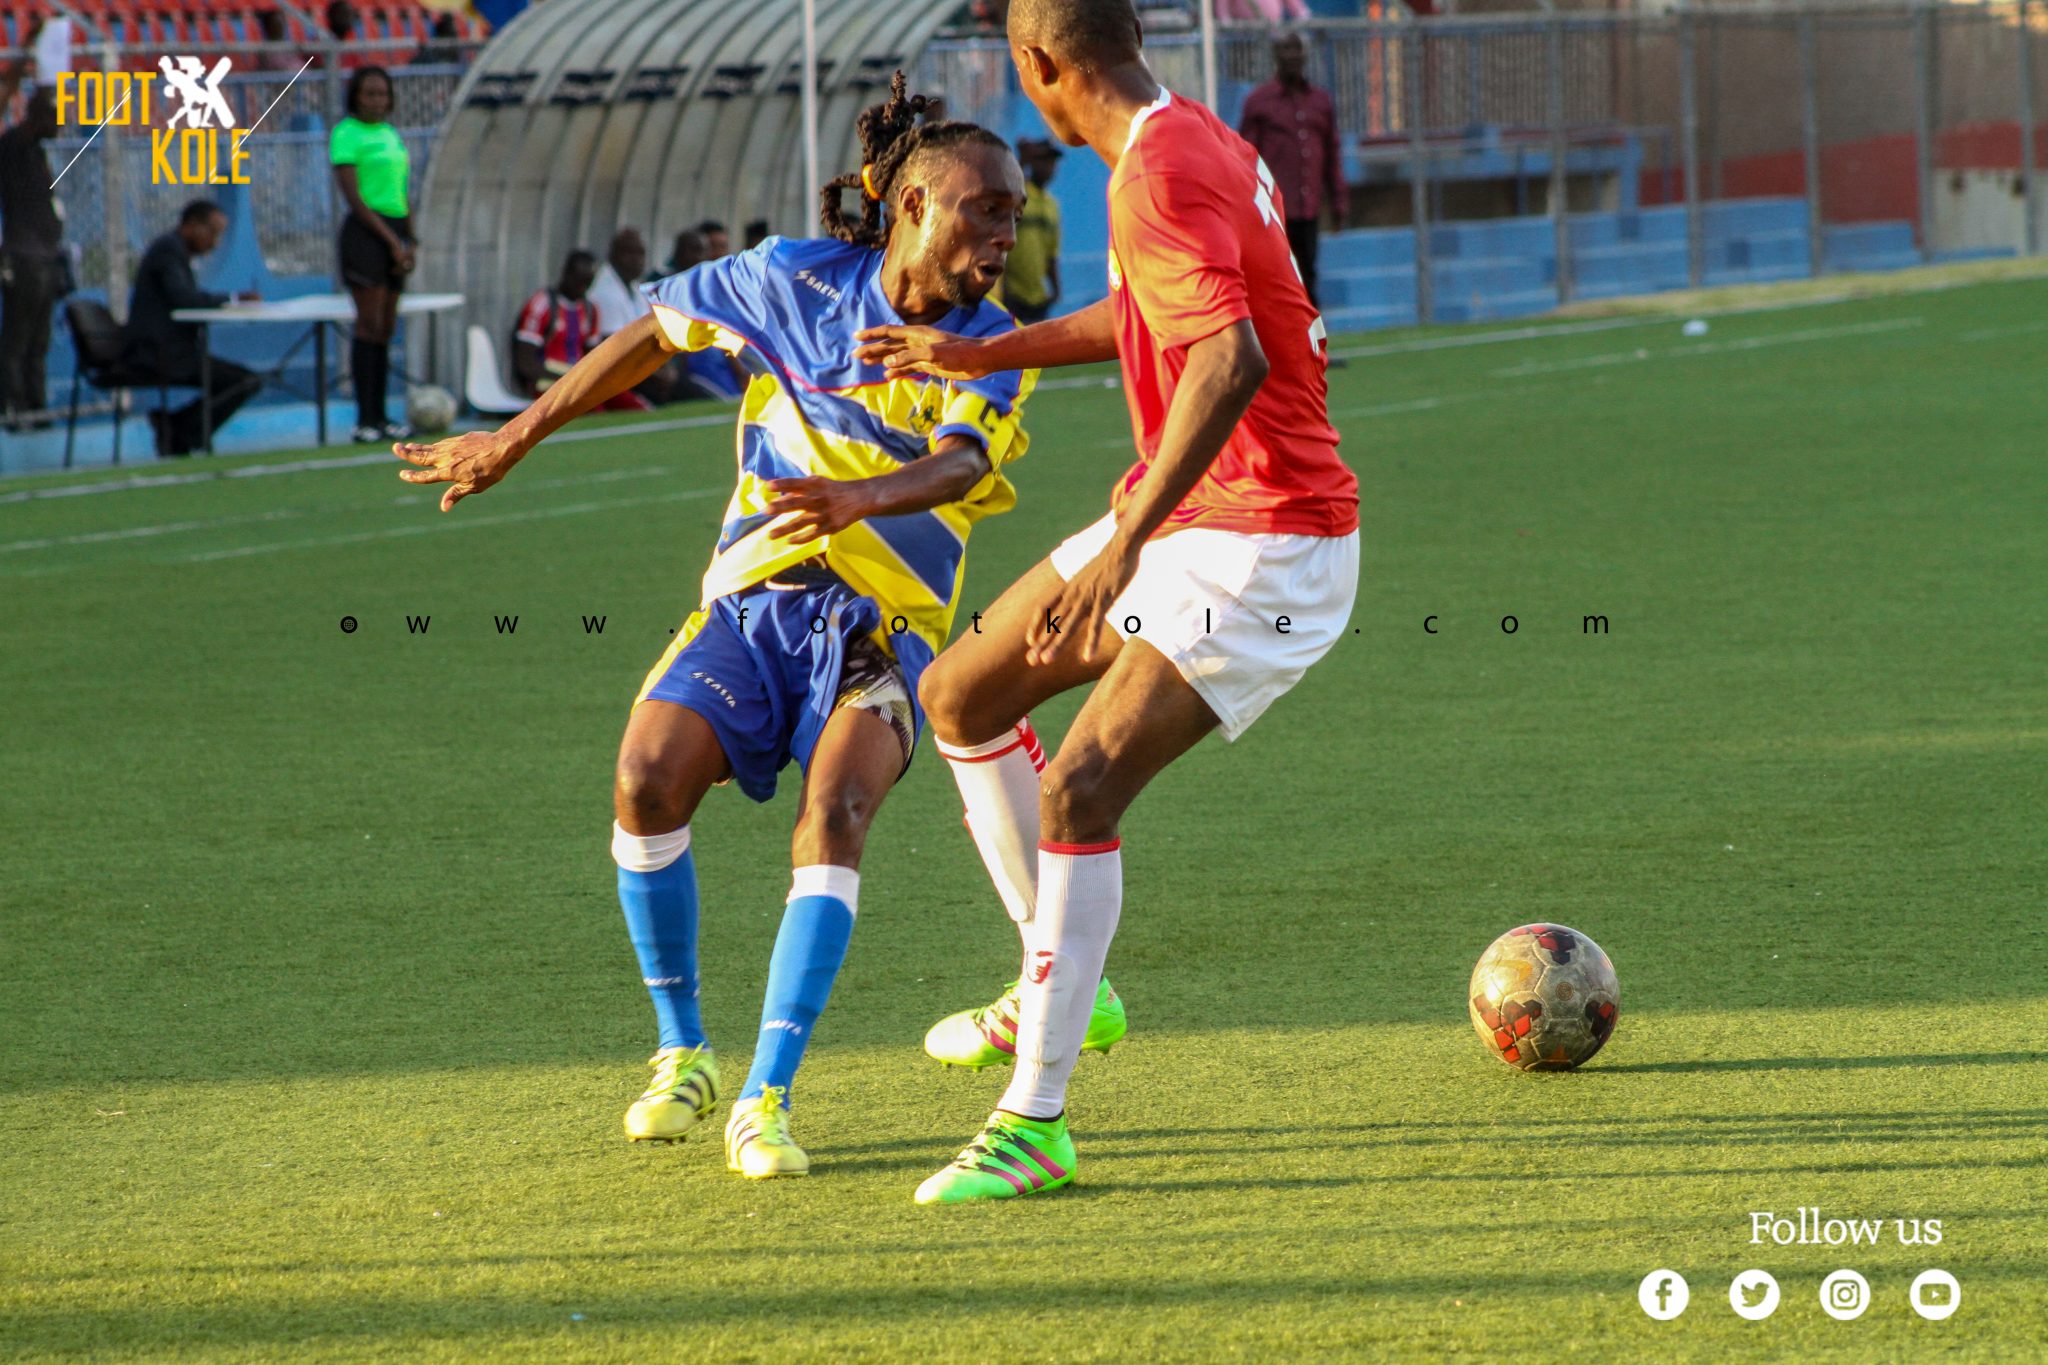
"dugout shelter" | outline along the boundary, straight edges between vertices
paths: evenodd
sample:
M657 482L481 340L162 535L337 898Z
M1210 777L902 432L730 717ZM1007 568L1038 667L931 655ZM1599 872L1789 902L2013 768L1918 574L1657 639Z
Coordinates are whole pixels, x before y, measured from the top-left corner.
M531 7L492 40L463 81L416 199L416 232L423 247L418 290L460 292L467 300L464 322L483 326L504 350L516 310L531 291L555 280L565 254L578 246L602 254L615 229L640 227L657 268L677 231L710 217L735 225L761 218L790 236L815 233L817 187L805 181L802 118L803 8L799 0L577 0ZM860 156L854 121L860 109L885 95L894 70L914 71L923 48L958 7L958 0L815 0L820 178L856 168ZM453 385L453 358L444 358L442 381Z

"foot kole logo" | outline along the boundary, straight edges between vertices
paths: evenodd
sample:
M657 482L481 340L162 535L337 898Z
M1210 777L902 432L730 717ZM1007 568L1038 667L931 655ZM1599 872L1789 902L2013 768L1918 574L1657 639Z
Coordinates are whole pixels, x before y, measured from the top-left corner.
M1043 984L1048 978L1053 962L1053 956L1051 952L1041 950L1033 954L1034 960L1030 970L1029 977L1031 984L1038 985Z
M56 106L59 125L149 129L152 184L190 186L248 184L246 138L250 130L235 127L235 115L221 89L221 81L232 69L231 59L222 56L210 69L197 55L160 56L156 72L88 71L62 73L56 83Z

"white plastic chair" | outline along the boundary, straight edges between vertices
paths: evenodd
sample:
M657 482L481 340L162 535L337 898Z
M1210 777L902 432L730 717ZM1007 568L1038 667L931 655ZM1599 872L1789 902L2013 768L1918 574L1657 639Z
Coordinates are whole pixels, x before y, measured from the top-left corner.
M468 330L467 361L465 379L465 397L470 406L481 415L510 415L523 411L531 400L516 393L504 380L490 335L482 325L471 325Z

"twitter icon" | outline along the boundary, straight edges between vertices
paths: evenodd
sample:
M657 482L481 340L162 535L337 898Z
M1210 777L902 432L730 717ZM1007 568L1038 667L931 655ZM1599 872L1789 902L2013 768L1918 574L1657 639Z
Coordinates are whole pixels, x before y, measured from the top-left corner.
M1780 1299L1780 1287L1772 1275L1762 1270L1749 1270L1735 1277L1730 1286L1729 1299L1731 1307L1742 1318L1755 1321L1769 1317L1778 1307Z

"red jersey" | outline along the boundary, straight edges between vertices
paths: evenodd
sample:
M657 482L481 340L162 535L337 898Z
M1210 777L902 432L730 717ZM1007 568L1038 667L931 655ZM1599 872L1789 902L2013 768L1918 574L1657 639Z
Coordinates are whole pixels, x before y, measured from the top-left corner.
M1327 419L1325 330L1292 259L1280 194L1256 152L1203 105L1162 92L1160 99L1133 119L1129 141L1109 180L1110 278L1121 365L1140 459L1113 491L1112 507L1120 507L1154 459L1190 345L1249 318L1270 366L1268 376L1211 467L1155 534L1198 526L1236 531L1341 536L1358 528L1356 478L1337 455L1338 434Z

